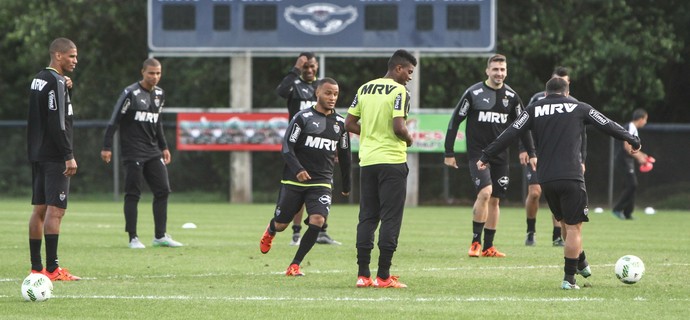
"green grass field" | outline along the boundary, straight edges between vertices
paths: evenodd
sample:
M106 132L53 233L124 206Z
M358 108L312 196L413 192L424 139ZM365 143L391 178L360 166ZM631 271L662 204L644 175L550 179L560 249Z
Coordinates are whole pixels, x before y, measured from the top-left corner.
M272 214L272 205L233 205L222 203L170 203L168 232L187 246L180 248L154 248L150 246L153 231L150 198L144 198L140 204L139 235L148 248L136 251L128 248L121 202L104 201L96 202L73 200L62 225L60 240L60 264L85 279L78 282L56 282L52 299L42 303L25 302L20 295L20 282L29 272L27 224L31 208L27 199L5 199L1 202L0 249L2 260L0 272L0 319L501 319L687 319L690 308L690 238L688 234L689 211L659 211L653 216L637 211L635 221L619 221L609 213L591 214L591 222L584 225L583 241L594 275L586 280L578 276L578 283L591 285L578 291L562 291L563 249L551 247L550 217L543 203L538 222L537 247L524 247L525 217L522 208L503 208L495 244L508 258L470 258L466 255L471 236L471 209L466 207L418 207L406 209L399 246L392 269L410 287L406 289L358 289L354 287L357 270L354 243L358 209L354 206L334 205L329 222L332 237L343 242L342 246L316 245L302 264L306 277L289 278L283 275L297 248L289 246L290 232L279 234L270 253L262 256L258 247L260 237ZM613 263L626 253L640 256L646 265L646 274L638 285L625 285L614 278ZM181 229L185 222L194 222L198 229ZM379 256L375 249L373 261Z

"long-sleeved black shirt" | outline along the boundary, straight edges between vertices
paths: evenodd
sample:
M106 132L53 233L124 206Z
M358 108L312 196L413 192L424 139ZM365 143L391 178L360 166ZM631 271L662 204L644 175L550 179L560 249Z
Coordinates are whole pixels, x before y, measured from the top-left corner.
M479 82L468 88L461 97L454 110L447 129L445 141L445 157L454 157L454 144L459 126L462 121L467 119L466 129L467 153L470 160L480 158L483 149L497 137L523 110L523 105L517 93L505 83L500 89L493 89L483 82ZM506 150L498 154L491 160L497 163L507 163L508 152ZM533 150L530 143L527 150Z
M168 149L167 142L164 135L162 121L160 114L165 101L164 90L156 86L149 92L137 82L124 89L116 103L110 120L104 136L103 150L112 150L113 138L115 131L119 130L122 157L123 161L143 161L162 156L162 150Z
M59 162L74 159L73 150L73 110L71 102L71 96L65 82L65 78L52 68L46 68L38 73L31 82L30 91L28 121L28 157L31 162Z
M289 119L292 119L299 111L310 108L316 104L316 98L315 93L317 85L317 81L307 82L300 78L300 70L293 67L283 79L276 89L276 93L287 100L287 107L289 115Z
M586 128L583 128L583 131L581 135L582 141L581 152L580 156L581 158L581 162L584 164L586 160L587 152L587 137ZM546 97L546 91L540 91L542 92L535 93L530 99L528 106L541 100ZM526 151L522 143L520 143L519 148L520 152ZM567 96L572 99L578 100L572 96Z
M349 135L345 129L344 118L336 112L326 115L311 108L299 112L291 120L282 145L282 155L286 162L281 183L302 186L322 186L331 187L334 169L334 161L337 154L342 176L343 192L351 192L351 155ZM299 182L296 177L298 173L305 170L311 176L311 180Z
M524 142L527 136L522 134L527 130L531 130L534 137L538 155L537 170L538 178L541 183L558 180L573 180L584 181L584 175L581 165L580 156L582 139L581 134L585 125L590 124L595 128L617 139L627 141L635 148L640 148L640 140L629 133L619 125L605 116L588 104L557 94L551 94L536 103L532 104L492 143L486 147L480 160L487 162L490 157L503 151L516 138L521 136Z

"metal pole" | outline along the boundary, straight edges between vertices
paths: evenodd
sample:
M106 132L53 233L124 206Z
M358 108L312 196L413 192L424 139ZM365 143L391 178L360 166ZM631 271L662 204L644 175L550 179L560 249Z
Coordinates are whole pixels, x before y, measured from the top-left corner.
M325 77L326 69L326 58L325 54L321 54L319 57L319 73L318 77L319 79L323 79Z
M120 160L119 162L120 154L119 135L115 133L114 137L112 153L112 160L111 162L113 166L113 197L114 201L119 201L120 196L119 192L120 188L120 183L119 179L120 175Z

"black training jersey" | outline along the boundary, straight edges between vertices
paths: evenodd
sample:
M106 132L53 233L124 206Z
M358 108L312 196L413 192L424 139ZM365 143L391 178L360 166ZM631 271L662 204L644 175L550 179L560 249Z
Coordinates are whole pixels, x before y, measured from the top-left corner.
M486 162L492 156L502 152L516 137L521 136L524 142L527 136L522 134L527 130L531 130L534 137L538 155L537 170L538 178L541 183L558 180L576 180L584 182L584 175L581 165L580 156L582 139L581 134L585 125L592 125L599 130L618 139L628 141L634 148L639 148L640 144L639 139L629 133L619 125L612 121L588 104L557 94L552 94L528 107L495 141L485 148L481 161Z
M276 93L280 96L287 99L287 106L289 114L289 119L292 119L299 111L310 108L316 104L316 98L315 93L317 85L317 81L307 82L300 77L300 70L293 67L287 75L283 79L276 89Z
M467 118L466 131L468 159L478 159L481 155L482 149L492 142L522 111L523 105L517 93L505 83L500 89L493 89L483 82L479 82L467 89L461 97L454 110L448 126L445 141L445 157L454 157L454 143L460 123ZM495 156L497 157L491 160L500 163L506 163L508 155L507 150Z
M301 111L291 120L282 145L282 154L286 162L281 183L302 186L322 186L331 187L334 169L334 164L336 152L342 175L343 192L349 192L351 188L351 157L349 135L345 129L344 118L336 112L326 115L312 108ZM299 182L296 177L299 172L305 170L311 176L311 180Z
M585 163L587 154L587 137L586 128L583 128L581 135L582 142L581 151L580 155L581 163ZM545 98L546 96L546 91L542 91L534 94L531 98L529 102L527 107ZM519 148L520 152L525 151L525 149L522 143L520 143ZM567 97L577 101L577 99L572 96Z
M150 92L144 88L137 82L125 88L114 106L114 110L105 132L103 150L112 150L113 136L119 126L119 132L122 157L123 161L142 161L161 156L161 151L167 148L167 142L164 135L162 121L160 114L165 101L164 90L156 86Z
M71 102L71 95L66 85L65 78L52 68L46 68L38 73L31 82L29 104L27 139L28 147L28 157L31 162L40 162L45 161L58 162L74 159L73 150L73 110Z

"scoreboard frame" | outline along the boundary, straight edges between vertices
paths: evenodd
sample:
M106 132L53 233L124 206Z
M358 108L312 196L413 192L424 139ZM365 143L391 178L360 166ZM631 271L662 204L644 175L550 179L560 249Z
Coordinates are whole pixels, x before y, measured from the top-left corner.
M456 54L471 53L489 53L495 51L496 39L496 0L153 0L148 0L148 46L152 52L196 55L251 52L256 53L302 52L306 50L322 52L368 54L393 51L401 48L422 53Z

